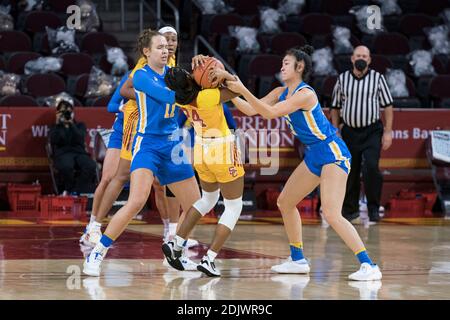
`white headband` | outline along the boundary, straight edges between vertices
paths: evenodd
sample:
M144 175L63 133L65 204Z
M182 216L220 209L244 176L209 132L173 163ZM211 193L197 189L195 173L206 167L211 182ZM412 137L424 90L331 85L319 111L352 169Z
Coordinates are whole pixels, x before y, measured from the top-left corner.
M159 33L163 34L169 32L175 33L177 36L177 32L173 27L167 26L165 27L164 27L158 30Z

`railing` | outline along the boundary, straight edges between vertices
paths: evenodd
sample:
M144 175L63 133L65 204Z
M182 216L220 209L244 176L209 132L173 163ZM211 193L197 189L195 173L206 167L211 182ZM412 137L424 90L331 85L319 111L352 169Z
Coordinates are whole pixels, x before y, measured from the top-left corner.
M159 25L159 20L160 18L154 10L148 3L147 1L143 0L141 0L139 4L139 23L140 31L142 31L144 27L144 7L149 11L155 16L157 17L157 25Z
M124 0L121 0L121 30L124 31L126 30L125 23L125 7ZM108 5L109 7L109 4Z
M142 31L144 27L144 9L146 9L156 17L156 26L159 30L162 24L166 24L162 18L161 9L161 0L156 0L156 12L148 2L144 0L139 1L139 23L140 31ZM180 18L179 11L173 3L168 0L164 0L164 2L168 7L172 9L174 17L175 23L175 28L179 33L180 29ZM121 13L123 14L124 9Z
M179 11L173 3L169 0L163 0L165 4L171 8L173 12L175 21L175 29L178 31L176 32L180 32L180 22ZM163 21L161 17L161 0L157 0L157 27L160 28L160 21Z
M194 46L194 56L198 54L198 50L199 42L201 42L208 50L213 56L222 62L227 70L232 74L237 74L235 70L223 59L220 55L208 42L203 36L199 35L197 35L195 39Z

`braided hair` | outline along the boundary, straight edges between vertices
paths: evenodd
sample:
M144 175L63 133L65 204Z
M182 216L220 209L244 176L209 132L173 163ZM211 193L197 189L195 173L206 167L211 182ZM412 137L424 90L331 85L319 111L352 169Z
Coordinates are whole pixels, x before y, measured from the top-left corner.
M313 47L309 45L306 45L302 47L296 47L289 49L286 53L286 55L291 55L295 57L296 61L295 69L298 66L298 62L303 61L304 63L304 71L303 69L302 79L307 83L309 79L312 71L312 63L311 56L314 51Z
M165 76L165 81L169 89L175 91L175 96L176 102L182 105L190 104L197 96L201 88L195 81L190 73L184 69L179 67L173 67L168 70Z

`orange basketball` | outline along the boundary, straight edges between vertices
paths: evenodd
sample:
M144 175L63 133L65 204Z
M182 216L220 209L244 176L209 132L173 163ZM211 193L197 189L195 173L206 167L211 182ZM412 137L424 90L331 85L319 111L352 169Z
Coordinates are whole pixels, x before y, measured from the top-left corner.
M217 67L222 69L225 70L224 66L221 61L213 57L209 57L202 66L198 67L193 70L193 75L196 82L204 89L213 88L212 84L208 78L209 72L213 69Z

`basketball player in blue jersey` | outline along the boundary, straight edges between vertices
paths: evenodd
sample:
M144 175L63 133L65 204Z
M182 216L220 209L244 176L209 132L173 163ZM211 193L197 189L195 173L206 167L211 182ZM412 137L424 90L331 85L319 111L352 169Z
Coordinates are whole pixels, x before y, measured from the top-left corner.
M101 180L96 189L94 194L92 211L90 221L86 227L85 231L79 240L81 244L92 247L97 244L101 237L101 223L96 221L96 215L106 189L116 172L119 165L120 156L120 152L122 145L123 127L124 117L122 111L122 106L129 100L120 95L120 90L128 78L130 72L127 72L121 80L109 102L107 108L108 112L114 113L116 114L116 118L112 127L113 131L110 136L105 157L103 163Z
M167 88L163 78L167 72L168 46L166 38L158 32L146 30L139 37L139 49L141 54L147 58L147 65L136 71L133 81L139 113L136 137L134 141L130 181L130 192L128 202L113 217L102 237L89 256L85 259L83 272L88 275L99 276L101 263L109 248L125 229L130 221L144 206L150 193L152 184L156 175L161 185L167 185L179 200L184 211L187 212L200 197L200 192L191 166L188 159L182 159L181 163L175 163L172 159L172 151L179 142L172 137L172 133L178 129L176 116L179 110L175 105L175 93ZM185 158L185 154L178 158Z
M355 254L361 264L360 269L356 272L349 275L349 279L361 281L380 280L382 275L378 266L370 259L362 241L352 224L342 217L342 205L345 194L347 177L350 169L351 156L345 144L336 134L336 130L326 118L319 103L315 91L306 83L312 68L312 64L310 55L314 49L310 46L306 46L301 49L289 49L282 62L281 77L286 87L279 87L275 89L262 99L257 99L242 83L237 77L235 81L227 81L227 87L231 90L242 95L247 101L237 98L232 100L241 111L249 115L258 113L268 119L283 117L296 138L306 145L306 153L304 161L296 168L287 181L284 188L277 201L278 206L282 214L285 227L290 244L291 255L284 263L273 266L272 270L278 273L309 273L310 267L303 255L302 232L302 224L296 205L320 184L322 207L324 217L346 244Z

